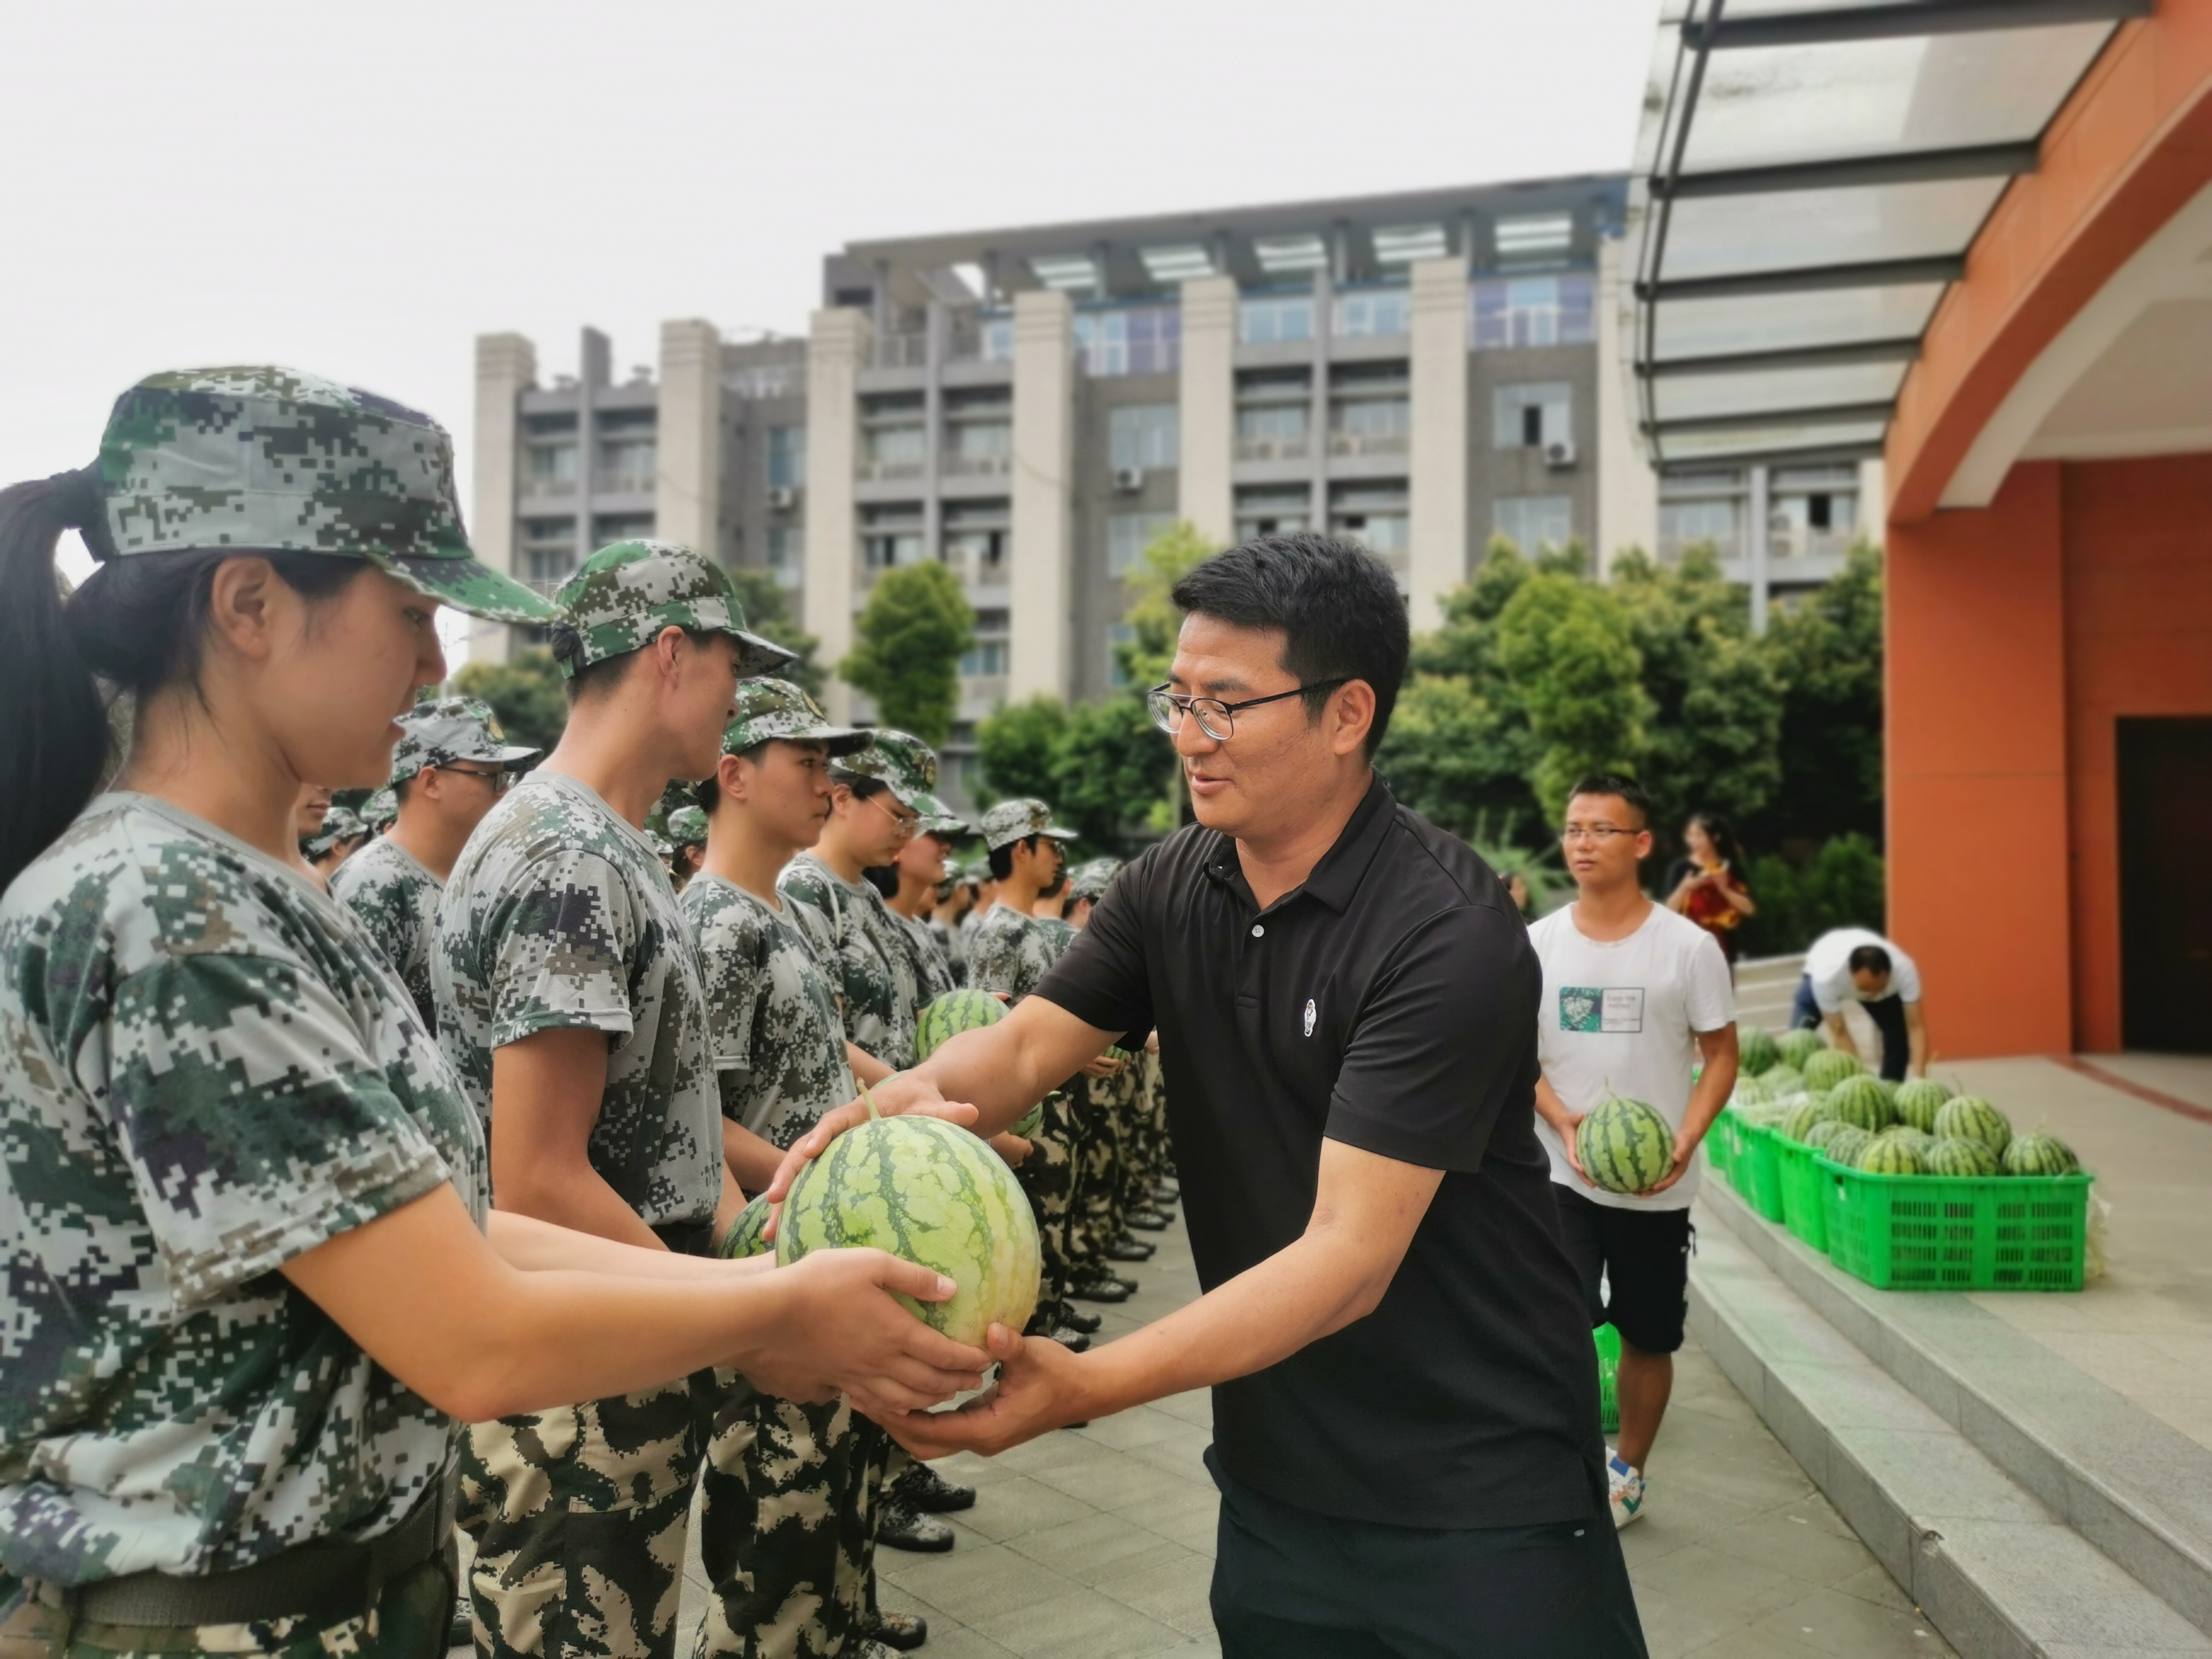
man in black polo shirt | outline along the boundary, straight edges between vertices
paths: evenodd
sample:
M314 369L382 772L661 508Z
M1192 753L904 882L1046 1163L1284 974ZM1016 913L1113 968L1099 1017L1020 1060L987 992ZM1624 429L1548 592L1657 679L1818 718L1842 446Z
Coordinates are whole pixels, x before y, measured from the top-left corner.
M932 1110L993 1133L1110 1042L1158 1024L1179 1173L1204 1297L1085 1356L994 1329L1004 1374L994 1396L960 1413L890 1425L921 1455L1002 1449L1052 1428L1203 1385L1214 1389L1215 1443L1206 1458L1224 1495L1212 1607L1227 1655L1638 1656L1644 1649L1607 1506L1593 1350L1533 1121L1540 971L1524 927L1495 876L1465 846L1395 802L1370 769L1407 659L1406 611L1389 573L1365 553L1316 535L1254 540L1198 567L1173 593L1186 613L1170 680L1152 700L1182 759L1198 821L1130 865L1036 991L996 1025L958 1036L876 1093L882 1108ZM799 1143L769 1194L857 1114L846 1108Z

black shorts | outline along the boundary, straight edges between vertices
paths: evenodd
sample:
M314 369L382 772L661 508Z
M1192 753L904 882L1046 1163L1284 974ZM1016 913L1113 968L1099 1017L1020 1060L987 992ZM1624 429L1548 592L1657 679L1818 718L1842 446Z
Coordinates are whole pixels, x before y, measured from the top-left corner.
M1601 1205L1554 1182L1563 1240L1582 1279L1592 1328L1611 1322L1628 1344L1646 1353L1673 1353L1683 1342L1687 1267L1695 1237L1688 1209L1633 1210Z

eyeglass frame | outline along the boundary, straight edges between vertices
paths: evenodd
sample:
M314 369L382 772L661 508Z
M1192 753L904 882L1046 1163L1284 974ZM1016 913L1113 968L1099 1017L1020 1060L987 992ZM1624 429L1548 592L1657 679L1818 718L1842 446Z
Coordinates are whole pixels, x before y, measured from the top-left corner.
M1648 829L1626 829L1606 825L1592 826L1564 826L1558 831L1559 838L1564 845L1577 841L1593 841L1601 845L1617 836L1635 836L1648 833Z
M899 831L902 842L910 842L921 833L921 819L917 811L912 817L902 818L882 804L884 797L892 792L884 789L864 798L868 804L876 805Z
M489 770L479 770L471 766L454 763L443 763L427 766L422 769L438 771L484 780L491 782L494 793L502 793L510 788L520 774L504 767Z
M1170 727L1163 717L1158 699L1165 699L1169 706L1197 718L1202 732L1213 742L1226 742L1234 737L1234 716L1241 711L1312 692L1331 690L1353 682L1359 676L1345 676L1331 680L1303 684L1283 692L1231 703L1216 697L1174 693L1169 689L1171 683L1164 683L1146 693L1146 703L1156 727L1171 737L1178 733L1180 722ZM1201 703L1210 704L1220 712L1229 728L1219 734L1212 730L1196 707Z

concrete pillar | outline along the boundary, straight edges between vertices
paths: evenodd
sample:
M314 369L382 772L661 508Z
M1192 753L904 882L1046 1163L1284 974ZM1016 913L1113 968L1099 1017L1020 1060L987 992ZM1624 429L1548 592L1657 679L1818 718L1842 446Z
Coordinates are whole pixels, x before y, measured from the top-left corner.
M472 456L472 498L469 522L471 544L479 560L495 570L516 575L515 544L518 471L520 462L519 398L536 380L535 349L527 338L515 332L480 335L476 341L476 390ZM508 661L514 648L514 629L481 623L471 628L469 654L471 660Z
M721 336L710 322L693 319L664 322L660 337L655 507L656 535L691 547L714 560L721 558L720 514Z
M1881 458L1863 460L1859 466L1859 497L1856 536L1881 545L1885 540L1887 501L1886 464Z
M1182 349L1180 385L1179 513L1211 542L1224 546L1234 541L1233 468L1235 416L1234 351L1237 335L1238 289L1232 277L1212 277L1186 281L1182 286Z
M1463 258L1419 261L1413 266L1411 292L1408 603L1412 626L1417 631L1435 630L1443 621L1443 596L1467 579L1468 554L1468 295L1467 265Z
M842 722L851 714L853 692L833 671L852 647L857 531L854 486L857 441L857 374L872 346L867 314L854 308L817 310L811 319L807 362L806 520L803 607L805 629L820 641L817 659L833 672L826 690L830 718Z
M1749 578L1749 619L1753 634L1763 635L1768 624L1771 584L1771 477L1767 467L1755 465L1748 469L1745 534L1745 544Z
M1615 555L1632 545L1656 556L1658 542L1658 480L1637 433L1638 417L1632 370L1632 292L1624 240L1609 235L1600 241L1595 315L1597 520L1594 562L1601 577L1608 572Z
M1017 295L1014 305L1012 471L1011 501L1008 696L1018 702L1042 691L1065 697L1070 686L1073 600L1072 492L1073 464L1074 371L1072 303L1065 293L1031 289Z

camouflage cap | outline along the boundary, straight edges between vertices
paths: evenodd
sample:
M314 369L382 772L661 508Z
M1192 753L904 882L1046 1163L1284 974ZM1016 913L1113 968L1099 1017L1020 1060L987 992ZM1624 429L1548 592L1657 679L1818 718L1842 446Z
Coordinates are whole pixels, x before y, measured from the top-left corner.
M872 737L866 731L831 724L819 705L801 688L786 680L759 677L744 681L738 689L738 717L725 732L724 751L734 755L769 740L823 742L833 757L848 756L867 747Z
M325 817L320 833L301 842L302 851L311 858L320 858L331 851L341 842L367 837L368 827L352 810L334 805Z
M988 848L994 850L1038 834L1059 840L1075 840L1077 832L1051 823L1051 810L1044 802L1033 799L1017 799L999 803L985 812L979 829Z
M398 814L396 793L389 785L372 793L364 803L361 816L372 832L380 833L395 821Z
M576 633L582 647L578 655L559 657L564 678L580 668L641 648L669 626L730 635L740 643L738 673L748 676L767 673L795 659L796 653L746 630L739 597L728 574L714 562L680 544L654 540L626 540L601 548L582 564L555 596L562 623Z
M477 562L468 544L455 491L451 437L428 416L372 393L279 367L247 366L164 372L144 379L118 398L105 430L95 469L105 507L105 535L88 538L96 557L217 549L299 551L367 559L422 594L478 617L520 623L552 621L553 607L522 584Z
M704 845L708 838L708 818L704 811L696 805L687 805L668 814L665 820L666 836L675 848Z
M933 793L925 792L918 795L912 804L920 814L919 831L945 839L951 839L966 835L971 827L968 822L953 812L947 804Z
M506 770L515 770L544 752L534 747L505 744L494 712L488 704L475 697L454 696L421 702L397 720L404 732L395 749L391 781L396 786L426 768L440 767L456 761L489 763Z
M831 770L843 781L866 777L881 780L902 804L919 810L921 799L937 785L939 763L933 750L916 738L892 729L879 728L871 732L868 746L836 761Z
M672 860L675 848L665 837L647 830L645 835L647 840L659 858L665 863Z
M1080 864L1068 872L1066 893L1069 898L1096 901L1103 896L1123 866L1123 861L1118 858L1103 857Z

